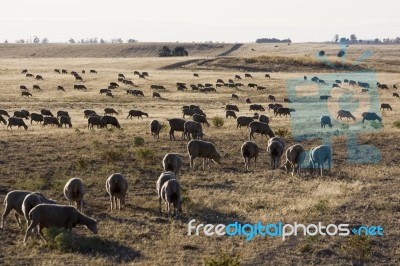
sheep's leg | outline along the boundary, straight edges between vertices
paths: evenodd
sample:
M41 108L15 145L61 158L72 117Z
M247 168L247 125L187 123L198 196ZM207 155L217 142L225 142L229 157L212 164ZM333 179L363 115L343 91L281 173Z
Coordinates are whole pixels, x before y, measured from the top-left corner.
M170 210L170 203L168 202L166 202L168 217L172 216L171 215Z
M110 196L111 210L112 212L113 208L113 196Z
M39 226L39 232L38 230L40 237L45 241L43 242L47 243L47 241L44 236L43 234L43 230L42 232L43 228L40 224Z
M323 177L323 168L324 164L322 163L321 162L320 167L321 177Z
M206 159L204 157L203 159L203 172L205 169L205 163Z
M162 211L161 200L162 200L160 196L159 199L159 212L162 213Z
M8 207L10 206L7 204L3 214L2 214L1 229L5 228L4 227L5 218L7 217L11 210L12 209Z
M194 159L191 155L190 158L190 168L192 168L193 170L194 166Z
M32 231L37 225L36 223L35 225L33 220L32 220L26 231L25 237L24 238L23 243L25 243L30 235L31 235Z
M255 157L255 162L254 165L256 169L257 163L257 157ZM250 159L249 162L250 164Z
M16 213L14 213L14 215L19 227L22 228L21 222L19 218L19 215Z

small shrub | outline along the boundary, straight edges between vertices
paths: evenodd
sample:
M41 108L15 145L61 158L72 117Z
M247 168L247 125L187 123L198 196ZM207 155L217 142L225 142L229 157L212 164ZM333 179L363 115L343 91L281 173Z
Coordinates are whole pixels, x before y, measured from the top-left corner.
M145 142L143 138L139 136L135 136L134 139L134 145L138 147L139 146L143 146Z
M191 202L191 199L188 194L188 189L186 187L182 186L181 188L182 194L182 203L185 204Z
M77 168L80 169L85 169L88 165L89 164L87 160L88 159L82 158L84 157L79 157L76 162Z
M204 264L208 266L239 266L240 264L240 257L238 254L234 255L235 254L229 255L227 254L221 250L220 250L217 255L212 257L206 258L204 260Z
M275 135L278 135L284 138L290 137L291 135L291 134L288 129L284 128L279 128L275 131Z
M373 127L375 129L379 129L383 127L383 126L380 122L376 121L372 121L370 124L372 128Z
M350 126L347 124L342 124L341 127L342 130L349 130Z
M368 260L370 258L372 251L372 247L370 238L366 236L362 236L354 235L348 238L348 243L341 247L343 251L354 259L364 262Z
M398 120L393 123L394 127L399 128L400 130L400 120Z
M155 156L153 151L147 148L142 148L138 150L137 150L136 154L138 158L144 162L144 164L147 164L148 162L153 160Z
M92 144L94 148L99 148L103 145L102 144L101 142L97 140L93 140Z
M222 127L224 124L224 119L222 117L218 116L214 117L213 116L212 121L213 125L217 127Z
M316 204L314 206L317 211L321 212L325 211L328 207L327 208L328 201L324 199L325 200L321 200Z
M102 160L106 161L106 162L110 163L118 161L122 158L121 152L116 150L105 150L101 155Z

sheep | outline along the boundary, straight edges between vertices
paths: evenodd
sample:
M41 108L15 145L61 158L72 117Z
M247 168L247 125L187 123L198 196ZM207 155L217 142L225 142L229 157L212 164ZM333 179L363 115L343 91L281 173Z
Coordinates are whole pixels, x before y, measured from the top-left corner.
M267 152L270 154L271 164L272 169L275 169L279 167L282 154L283 154L285 145L283 139L282 139L279 137L274 137L268 140Z
M57 118L61 117L62 116L70 117L69 113L66 111L59 110L58 112L57 110Z
M32 220L27 230L24 238L23 243L26 243L27 239L31 234L33 229L39 226L39 234L43 240L47 243L47 241L44 237L42 230L44 228L48 228L54 226L60 228L67 228L71 232L73 227L79 224L84 225L91 231L95 234L99 233L98 232L97 227L97 221L81 213L72 206L66 206L51 204L40 204L35 207L29 212L29 218Z
M118 112L116 111L112 108L105 108L104 111L104 115L108 115L109 114L113 115L114 114L118 115Z
M160 214L162 212L161 205L161 199L162 201L161 193L161 189L166 181L173 179L176 179L176 175L175 173L170 171L165 171L167 172L162 173L159 177L156 183L156 188L158 196L159 202L159 210Z
M30 116L30 112L27 110L23 110L23 108L20 112L24 113L26 117L29 117Z
M0 110L0 115L1 115L5 116L9 118L10 116L7 111L3 110Z
M279 113L280 118L282 115L287 116L289 115L290 117L290 113L295 111L296 110L292 109L281 107L275 107L274 112L275 114L275 118Z
M5 198L3 203L5 207L3 214L2 213L1 229L4 229L4 226L5 220L9 213L13 210L15 211L14 215L19 227L21 228L21 222L19 218L19 215L24 216L22 209L22 204L26 196L31 193L43 196L44 197L42 194L36 192L32 192L20 190L15 190L8 193L7 194Z
M260 115L258 119L259 119L259 121L264 123L269 124L269 118L268 117L264 115Z
M110 116L102 116L101 119L102 126L107 128L107 124L108 126L109 124L117 128L121 128L121 127L117 119L117 118Z
M118 210L121 210L121 206L123 207L125 204L125 198L127 194L128 187L128 183L127 180L122 174L118 173L113 173L115 174L110 175L106 182L106 190L110 196L111 210L116 209L118 203Z
M294 176L295 171L300 177L301 171L301 166L305 159L306 154L304 149L300 144L296 144L291 146L286 150L286 159L285 163L279 168L283 169L288 173L290 168L292 168L292 176Z
M107 91L106 94L106 96L114 98L114 96L111 91Z
M12 126L18 126L19 129L22 125L26 131L28 128L28 127L25 123L21 118L14 117L10 117L8 120L7 130L8 128L12 129Z
M333 126L331 122L331 118L328 116L325 115L320 117L320 122L321 128L325 128L326 125L328 125L331 129Z
M22 203L22 207L21 208L26 221L28 227L30 223L29 213L34 207L40 204L46 203L47 204L57 204L57 202L53 200L47 198L40 194L31 193L31 194L26 195Z
M192 137L198 139L202 139L203 135L203 133L202 124L194 121L186 121L184 125L184 138L190 140L190 135L192 135Z
M41 109L40 111L43 116L47 116L54 117L54 116L50 110L45 109Z
M258 146L258 145L253 142L249 141L245 141L241 147L241 153L244 160L245 169L248 170L249 170L250 165L250 161L253 157L254 159L254 165L256 169L256 163L260 150Z
M103 123L101 118L103 117L100 116L95 114L90 116L89 115L88 122L88 129L93 129L93 126L96 125L97 127L101 127L101 128L103 127Z
M157 120L152 120L150 124L150 130L151 134L155 140L155 138L159 138L159 134L162 128L162 127L159 121Z
M27 97L31 96L32 97L33 96L30 92L26 91L22 91L21 94L21 96L26 96Z
M21 110L22 111L15 111L13 116L17 118L20 118L29 119L29 114L26 113Z
M43 125L42 125L43 127L47 125L58 125L56 126L60 127L62 126L59 121L56 117L44 117L43 120Z
M60 118L60 122L61 126L64 125L65 125L65 128L68 124L70 129L72 127L71 118L67 116L61 116Z
M34 121L38 123L42 123L43 121L43 115L35 113L32 113L31 116L31 126L33 121Z
M177 218L180 212L182 211L181 206L182 205L181 188L180 183L175 179L171 179L167 181L166 181L162 187L161 190L161 195L162 199L166 202L168 215L170 218L171 214L171 204L175 205L174 206L174 210L175 216Z
M169 171L173 172L177 175L178 175L182 165L182 158L180 154L173 153L169 153L165 155L162 162L164 171L166 172Z
M76 207L79 211L83 213L83 206L84 202L83 198L85 193L85 188L81 179L79 178L72 178L70 179L69 179L64 187L64 194L65 198L69 201L69 205L73 207L73 202L76 202L77 207Z
M237 121L237 128L241 128L242 126L246 126L248 128L250 123L254 121L254 119L252 117L240 116L236 119Z
M317 165L320 170L321 178L323 175L323 170L324 162L327 161L328 163L329 172L331 172L332 151L330 147L325 145L321 145L317 147L312 148L310 152L310 162L311 172L313 175L314 171L314 169Z
M382 103L381 106L381 108L379 109L383 110L381 109L385 110L386 109L392 111L392 106L391 108L390 104L386 103Z
M181 139L185 138L184 137L184 125L186 122L186 120L178 118L174 118L172 119L167 119L168 123L169 121L170 129L169 133L170 139L171 140L175 140L174 132L176 131L180 131L182 132L182 136Z
M194 113L192 109L188 108L184 108L182 109L183 117L184 119L185 117L186 116L193 116Z
M161 100L161 96L160 93L156 92L153 92L152 97L155 98L160 98Z
M268 98L268 100L272 101L276 101L276 99L274 95L269 95Z
M382 118L377 115L376 113L372 112L363 112L361 116L362 116L363 120L362 121L363 124L365 120L370 121L377 120L381 123L382 122Z
M245 101L245 102L250 104L251 103L251 99L250 98L246 98Z
M264 107L262 105L256 104L251 104L249 108L250 111L254 110L255 111L265 111Z
M398 93L393 93L393 97L395 97L399 98L400 97Z
M200 108L193 108L193 116L195 114L199 114L205 116L203 117L207 117L207 116Z
M258 133L262 135L260 136L267 135L272 138L273 137L275 136L273 132L270 128L268 124L257 121L254 121L249 124L250 132L250 141L253 137L254 140L254 133Z
M198 157L199 158L203 158L203 170L205 170L206 159L207 160L208 166L210 169L210 165L209 161L210 159L216 163L221 164L221 157L220 153L216 150L216 148L213 143L204 141L202 140L192 140L188 143L187 148L190 160L190 167L194 169L194 159Z
M192 118L194 119L192 120L199 123L206 124L208 128L209 126L210 128L210 126L209 122L208 122L206 117L202 115L198 114L194 114Z
M225 110L230 110L239 112L239 108L235 105L231 104L227 104L229 105L226 105Z
M236 119L237 119L237 117L235 111L231 110L226 110L226 118L232 117Z
M97 113L93 110L84 110L84 118L88 118L91 114L92 115Z
M239 99L238 95L234 94L233 93L231 97L234 99L239 100Z
M336 113L338 114L337 119L339 119L339 117L342 121L342 117L345 117L349 119L351 118L352 119L355 121L356 121L356 118L348 111L344 110L340 110Z
M143 116L149 117L150 116L146 113L139 110L130 110L128 114L127 119L130 118L132 119L132 117L137 117L139 120L139 117L143 119Z
M7 125L7 121L4 119L2 115L0 115L0 122L1 122L5 125Z
M100 89L99 91L99 95L100 94L106 93L105 94L108 92L112 93L111 92L111 90L109 89Z

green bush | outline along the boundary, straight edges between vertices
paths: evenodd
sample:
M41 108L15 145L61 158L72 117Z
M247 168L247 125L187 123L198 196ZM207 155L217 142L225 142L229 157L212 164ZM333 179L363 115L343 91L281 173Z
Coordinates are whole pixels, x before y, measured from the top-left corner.
M208 266L239 266L240 264L240 257L238 254L234 255L235 254L229 255L227 254L221 250L220 250L217 255L212 257L206 258L204 260L204 264Z
M400 130L400 120L398 120L393 123L394 127L399 128Z
M135 136L134 139L134 145L137 146L143 146L145 142L143 138L139 136Z
M142 160L144 164L146 164L150 161L154 160L155 156L154 152L151 150L147 148L142 148L137 150L136 154L138 158L138 159Z
M217 127L222 127L224 124L224 119L222 117L218 116L214 117L213 116L212 121L213 125Z
M353 235L348 238L348 243L341 247L343 251L354 259L364 262L368 260L370 258L372 251L372 247L371 240L368 236L363 236Z
M102 160L103 160L109 163L115 162L119 161L122 157L122 155L120 151L111 149L110 150L106 150L102 152L101 156Z
M286 128L279 128L275 131L275 135L276 135L280 136L284 138L289 138L291 135L290 131Z
M383 126L380 122L374 121L373 120L370 124L372 128L373 127L375 129L379 129L383 127Z

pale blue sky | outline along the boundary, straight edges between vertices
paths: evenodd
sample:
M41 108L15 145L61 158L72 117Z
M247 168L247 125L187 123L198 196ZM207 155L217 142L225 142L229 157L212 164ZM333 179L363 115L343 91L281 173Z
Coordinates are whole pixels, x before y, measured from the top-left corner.
M394 0L370 1L331 0L327 1L299 0L277 0L269 1L263 0L229 1L207 0L197 1L171 0L167 1L157 0L117 0L111 1L77 0L3 0L0 12L0 42L7 38L11 42L22 38L27 39L31 36L46 37L52 42L65 42L71 37L77 39L92 37L101 37L108 39L121 37L124 41L131 38L141 41L177 41L188 42L197 41L252 42L261 37L291 38L295 42L331 40L336 33L347 37L354 32L359 39L376 38L392 38L400 36L400 3Z

